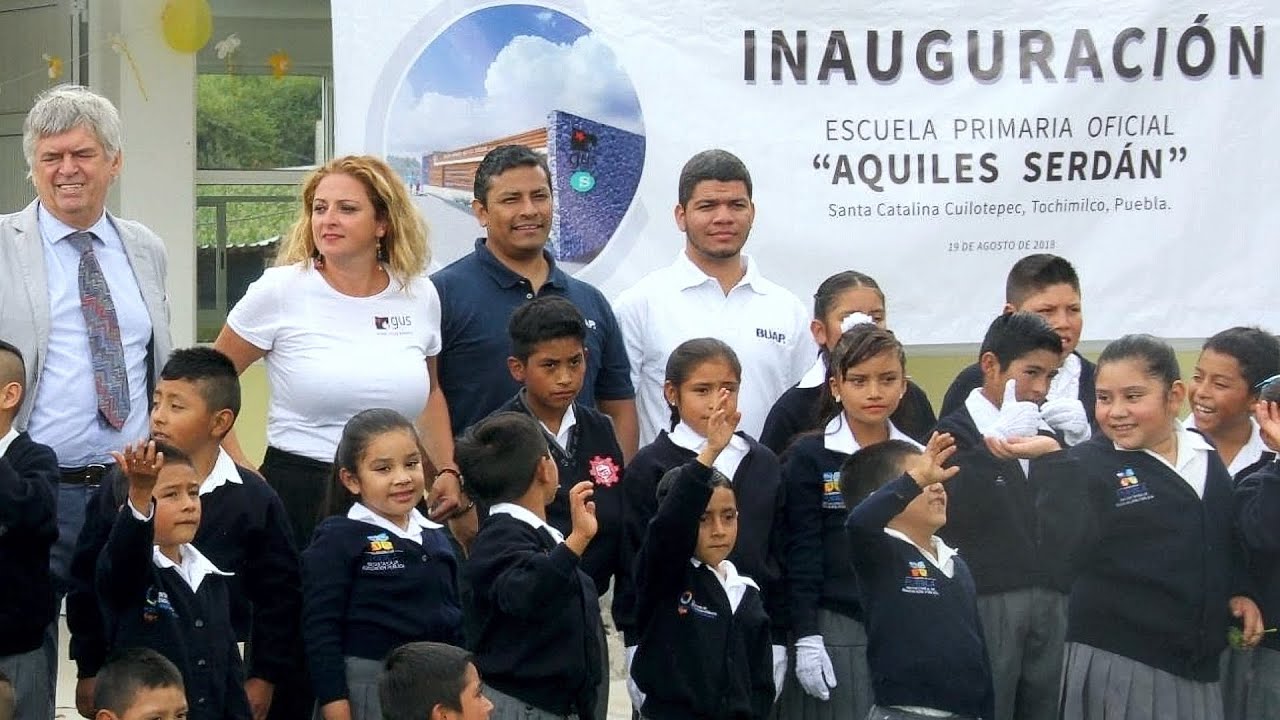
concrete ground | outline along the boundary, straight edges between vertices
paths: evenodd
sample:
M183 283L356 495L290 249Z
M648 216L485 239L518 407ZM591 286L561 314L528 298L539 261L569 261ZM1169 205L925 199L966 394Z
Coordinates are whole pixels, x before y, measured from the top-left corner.
M610 698L608 720L628 720L631 716L631 707L626 688L624 670L624 655L620 634L613 630L607 613L605 619L608 632L611 676ZM76 678L75 664L68 659L68 649L69 637L63 616L60 626L60 662L56 697L57 709L55 717L65 720L74 720L81 717L75 709L74 697ZM607 601L602 599L602 605L607 606Z

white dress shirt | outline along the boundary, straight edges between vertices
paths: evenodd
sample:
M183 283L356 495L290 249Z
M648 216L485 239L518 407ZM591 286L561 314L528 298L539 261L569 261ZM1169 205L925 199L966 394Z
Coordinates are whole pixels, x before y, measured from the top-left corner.
M1188 431L1180 424L1174 423L1177 448L1176 462L1172 463L1158 453L1146 448L1139 450L1128 450L1115 445L1116 450L1130 452L1143 452L1153 457L1182 477L1201 499L1203 499L1207 478L1209 453L1215 451L1212 445L1205 440L1200 434Z
M545 529L558 544L565 542L565 536L558 530L528 509L513 503L498 503L489 508L489 515L506 514L527 524L536 529Z
M731 437L728 445L722 450L713 463L713 467L727 478L732 481L742 461L748 453L750 448L749 443L739 435L735 434ZM705 437L699 434L684 422L680 422L669 434L669 438L675 445L698 454L705 448L707 441Z
M731 611L736 612L748 588L754 588L759 592L759 587L753 579L739 574L733 563L726 559L722 561L712 569L714 575L724 590L729 600ZM706 564L696 558L691 558L690 562L696 568Z
M1269 451L1262 438L1260 427L1252 416L1249 420L1251 427L1251 433L1249 439L1227 466L1228 472L1234 479L1236 474L1262 459L1262 454ZM1191 429L1196 428L1194 413L1191 413L1183 422L1184 427Z
M824 448L836 452L851 455L860 450L861 446L856 439L850 426L845 422L844 413L839 413L825 425L823 440ZM888 439L893 440L900 440L908 443L917 448L923 449L923 445L903 433L890 421L886 420L889 430Z
M430 529L440 529L442 525L434 523L421 514L416 508L411 510L408 517L407 527L402 528L383 516L379 515L362 503L356 501L346 515L350 519L374 525L398 537L421 544L423 531Z

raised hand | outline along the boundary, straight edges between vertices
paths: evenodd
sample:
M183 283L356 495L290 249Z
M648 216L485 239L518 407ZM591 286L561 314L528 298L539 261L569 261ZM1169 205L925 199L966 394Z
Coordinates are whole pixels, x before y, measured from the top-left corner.
M572 528L570 534L564 543L576 554L581 556L598 530L598 523L595 512L595 504L591 500L594 490L594 484L590 481L583 481L574 485L569 491L569 500Z
M960 470L959 466L945 467L946 462L956 451L955 439L949 434L933 432L922 453L910 462L907 472L922 488L932 484L944 482L955 476Z
M1060 398L1046 401L1040 408L1040 414L1045 423L1055 430L1062 433L1068 445L1074 446L1089 439L1091 435L1091 429L1084 406L1078 398Z
M1004 438L1015 437L1028 437L1036 434L1041 424L1040 408L1031 402L1016 400L1016 381L1010 378L1006 383L1002 402L997 419L991 426L982 430L984 436Z
M729 412L727 406L731 391L722 388L718 393L713 402L710 416L707 423L707 443L703 450L698 457L698 461L709 467L731 440L741 419L741 413L736 410Z
M122 471L129 483L129 497L135 509L141 512L150 507L152 494L160 471L164 464L164 452L157 452L154 440L126 445L122 452L110 452L118 467Z
M988 448L996 457L1006 460L1028 460L1037 458L1049 453L1062 449L1060 444L1055 438L1044 435L1033 435L1029 437L1016 437L1002 438L987 436L984 440Z
M1259 424L1261 436L1266 446L1274 452L1280 452L1280 403L1260 401L1255 406L1255 417Z

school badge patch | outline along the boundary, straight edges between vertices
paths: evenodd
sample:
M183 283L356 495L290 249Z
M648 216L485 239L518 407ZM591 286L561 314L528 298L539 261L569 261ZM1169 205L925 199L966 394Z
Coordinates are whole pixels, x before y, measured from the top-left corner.
M1118 483L1116 490L1116 498L1115 507L1120 508L1148 501L1155 500L1154 496L1131 468L1126 468L1119 472L1115 473Z
M589 473L594 483L603 487L610 487L616 485L620 480L619 468L610 456L593 456L589 462Z
M394 547L389 538L388 534L384 532L373 535L367 536L369 543L369 548L368 552L371 554L382 554L389 553L394 551Z
M173 607L166 592L153 585L148 587L143 608L143 620L148 623L157 621L162 616L178 617Z
M823 487L822 498L822 510L845 510L846 506L844 498L840 488L840 472L836 471L832 472L824 472L822 478Z
M908 561L909 571L908 575L904 580L901 590L905 594L924 595L939 595L936 584L936 579L930 576L926 561Z

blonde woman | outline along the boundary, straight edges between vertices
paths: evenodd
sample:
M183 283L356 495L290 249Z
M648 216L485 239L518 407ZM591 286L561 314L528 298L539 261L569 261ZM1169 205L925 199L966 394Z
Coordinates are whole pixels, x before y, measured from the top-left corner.
M283 499L300 549L306 546L315 527L342 427L354 414L372 407L389 407L415 420L430 461L437 468L452 467L452 440L446 404L437 384L436 357L441 349L439 296L425 272L429 254L426 227L400 180L386 163L372 156L347 156L335 159L313 172L303 186L301 213L278 257L277 266L266 270L231 311L214 347L230 357L239 371L264 358L271 390L267 427L268 447L260 471ZM248 465L233 434L223 444L235 461Z

